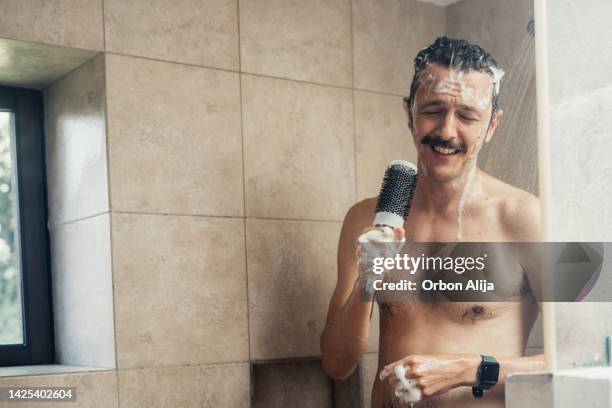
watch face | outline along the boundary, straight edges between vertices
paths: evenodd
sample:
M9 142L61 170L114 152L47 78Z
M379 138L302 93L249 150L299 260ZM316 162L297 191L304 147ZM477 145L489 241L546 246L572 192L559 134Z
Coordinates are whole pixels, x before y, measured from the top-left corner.
M491 384L491 386L496 384L498 380L499 374L499 363L495 362L483 362L481 369L480 377L481 383L486 383Z

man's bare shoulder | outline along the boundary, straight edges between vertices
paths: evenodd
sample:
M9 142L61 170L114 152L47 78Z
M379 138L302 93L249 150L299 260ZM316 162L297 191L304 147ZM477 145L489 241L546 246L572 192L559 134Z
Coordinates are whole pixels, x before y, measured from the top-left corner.
M491 193L495 196L499 206L501 220L505 227L509 239L513 241L522 241L527 242L540 241L541 237L540 233L541 229L540 203L539 198L528 192L504 182L489 175L490 179L488 181Z

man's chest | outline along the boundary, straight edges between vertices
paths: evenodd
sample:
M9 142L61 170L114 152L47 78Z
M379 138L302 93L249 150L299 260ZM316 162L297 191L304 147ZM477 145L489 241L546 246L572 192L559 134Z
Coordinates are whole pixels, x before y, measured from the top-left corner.
M508 229L499 213L493 209L485 209L479 210L471 209L448 214L433 215L435 216L416 213L412 214L404 223L407 239L417 242L452 242L456 241L489 242L501 242L512 241L512 237L507 233Z

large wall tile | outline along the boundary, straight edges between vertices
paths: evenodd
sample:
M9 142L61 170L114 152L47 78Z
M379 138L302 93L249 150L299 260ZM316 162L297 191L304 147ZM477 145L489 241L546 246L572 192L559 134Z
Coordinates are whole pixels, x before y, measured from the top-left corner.
M102 25L102 2L98 0L2 0L0 4L0 37L31 41L48 43L70 47L97 50L104 50L104 45Z
M446 9L446 23L448 35L453 38L461 38L479 45L492 54L498 63L507 71L511 70L511 65L518 63L517 50L529 40L527 28L528 23L533 16L533 0L515 0L510 2L503 0L470 0L460 2L451 6Z
M123 214L112 214L114 276L118 366L122 369L129 368L240 361L248 361L248 339L243 219L177 216Z
M73 373L49 375L37 375L17 377L10 377L0 378L0 387L76 387L76 401L70 402L56 402L44 403L38 402L29 404L23 402L9 405L0 403L2 407L31 408L51 407L56 408L118 408L117 377L116 371L105 371L82 373Z
M115 335L113 313L113 290L111 260L110 218L109 213L63 225L50 229L53 285L56 360L63 364L90 366L115 367Z
M240 113L239 80L238 74L201 68L107 54L108 125L111 201L113 210L210 215L241 216L243 212L242 156Z
M445 17L444 8L411 0L352 0L353 20L354 78L354 88L385 92L400 95L408 95L413 73L413 61L418 51L433 42L437 36L445 35Z
M246 407L250 406L250 391L249 368L248 363L234 364L204 365L153 369L131 370L119 370L119 377L120 403L122 408L164 408L168 407L197 408L207 407L214 408L223 408Z
M253 408L284 408L289 407L312 408L335 408L333 384L324 372L319 360L310 361L257 364L253 364Z
M49 219L51 225L109 211L105 120L104 57L99 55L44 90L46 149Z
M319 339L324 327L328 305L335 286L337 277L336 262L336 250L341 224L334 222L284 221L247 219L247 244L251 355L252 359L271 359L312 356L320 355Z
M354 144L352 120L352 91L282 80L242 75L246 194L246 210L248 216L262 217L341 220L347 209L355 202L354 157Z
M417 156L412 135L407 124L408 120L403 108L403 102L401 97L384 95L359 91L355 91L355 116L357 163L357 182L358 200L378 195L385 169L390 160L407 160L417 164Z
M358 365L349 376L342 381L334 381L334 408L348 408L361 407L361 369Z
M238 70L238 29L237 6L235 0L182 0L171 2L160 0L137 0L128 2L120 0L105 0L104 5L106 40L107 51L226 69Z
M376 302L373 307L372 315L370 323L370 327L369 334L367 350L369 352L378 352L379 348L379 339L380 331L379 333L380 323L380 311Z
M350 4L348 0L313 0L305 2L297 0L245 0L240 2L241 70L245 72L350 87L352 83L351 28L351 19Z

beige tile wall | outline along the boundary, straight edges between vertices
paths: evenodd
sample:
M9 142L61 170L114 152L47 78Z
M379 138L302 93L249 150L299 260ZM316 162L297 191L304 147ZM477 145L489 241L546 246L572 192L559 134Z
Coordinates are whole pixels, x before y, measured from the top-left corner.
M412 0L352 0L353 58L353 67L354 87L361 90L367 90L403 96L408 96L413 73L413 60L419 50L433 42L437 36L445 34L445 9L434 5Z
M341 221L347 208L355 201L353 114L351 90L252 76L244 74L242 78L246 213L248 217L326 220Z
M377 195L382 179L380 169L384 169L390 158L399 158L416 163L417 156L412 136L408 129L408 120L403 108L402 97L371 92L359 91L355 90L354 94L355 102L355 125L357 176L357 195L359 200Z
M297 0L241 0L240 8L241 71L248 73L348 87L352 86L351 23L350 0L311 0L306 2Z
M253 365L253 373L254 379L253 390L256 397L253 404L253 408L282 408L289 407L312 408L330 408L334 407L333 383L320 368L319 361L296 361L294 362L259 364Z
M335 285L336 278L335 267L336 248L341 226L340 222L292 221L278 220L247 219L247 246L251 354L251 359L262 360L315 356L319 354L319 337L324 326L328 303Z
M238 44L238 25L237 2L233 0L182 0L176 1L154 0L137 0L128 2L121 0L104 0L104 20L106 51L123 54L237 71L239 67Z
M112 220L117 356L119 369L178 366L192 364L249 361L243 221L239 218L203 217L128 213L114 213Z
M111 54L107 58L108 131L111 207L115 211L223 216L239 217L243 215L242 151L239 78L237 73Z
M0 37L58 45L74 48L81 48L93 50L104 50L102 9L103 5L101 0L9 0L0 2Z
M248 407L250 402L249 385L249 363L243 363L192 365L179 367L120 370L118 374L120 394L119 399L119 406L125 408L156 408L179 407L185 408L218 407Z

